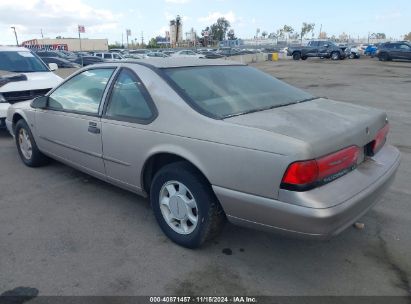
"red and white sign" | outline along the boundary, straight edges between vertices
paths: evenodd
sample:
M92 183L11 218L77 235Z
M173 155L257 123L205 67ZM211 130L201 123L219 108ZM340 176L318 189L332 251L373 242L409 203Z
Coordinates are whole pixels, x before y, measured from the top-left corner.
M78 32L81 33L85 33L85 26L83 25L78 25Z

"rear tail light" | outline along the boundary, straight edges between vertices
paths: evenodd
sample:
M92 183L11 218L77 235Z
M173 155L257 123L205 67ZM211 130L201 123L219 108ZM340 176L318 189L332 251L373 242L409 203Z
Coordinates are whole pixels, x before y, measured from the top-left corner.
M298 161L291 164L286 171L282 181L281 188L296 191L306 191L321 185L332 181L355 169L360 152L360 149L356 146L352 146L347 148L317 159L305 161Z
M383 128L379 130L374 140L374 141L371 142L369 148L367 152L369 152L367 154L371 156L375 155L383 146L385 144L386 140L389 130L389 124L387 123Z

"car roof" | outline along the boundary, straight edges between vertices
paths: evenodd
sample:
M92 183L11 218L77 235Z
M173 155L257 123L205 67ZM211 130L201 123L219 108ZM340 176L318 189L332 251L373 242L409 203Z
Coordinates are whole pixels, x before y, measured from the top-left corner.
M0 52L3 51L16 51L14 52L21 51L19 52L24 51L30 52L30 50L24 47L8 46L0 46Z
M130 65L137 64L154 67L155 68L172 68L187 67L210 66L246 66L243 64L229 60L208 59L186 58L161 58L155 57L148 59L131 61L113 62L109 65L115 64L122 65Z

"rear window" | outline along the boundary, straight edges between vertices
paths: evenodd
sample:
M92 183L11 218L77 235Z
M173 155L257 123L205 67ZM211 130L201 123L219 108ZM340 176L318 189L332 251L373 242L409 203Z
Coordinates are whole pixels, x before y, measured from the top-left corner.
M260 111L313 99L313 96L303 91L289 85L271 76L256 69L246 66L204 66L200 67L189 67L164 69L165 73L181 94L190 105L201 113L210 117L220 119L252 112Z

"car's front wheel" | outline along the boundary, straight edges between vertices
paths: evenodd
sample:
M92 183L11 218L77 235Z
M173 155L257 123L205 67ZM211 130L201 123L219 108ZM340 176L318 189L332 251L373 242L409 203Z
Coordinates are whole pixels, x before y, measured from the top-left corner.
M16 123L15 130L15 136L16 144L20 157L24 164L30 167L38 167L43 165L47 163L48 159L38 148L36 144L33 136L27 123L22 119Z
M177 162L163 167L155 176L152 182L150 190L150 197L152 206L156 219L164 233L174 242L182 246L189 248L198 248L207 240L211 239L219 233L225 221L225 215L211 187L206 179L194 168L189 163L183 162Z
M297 52L293 53L293 59L296 60L300 60L301 58L301 53L300 52Z
M340 58L340 54L337 52L333 52L331 55L331 59L334 60L339 60Z

